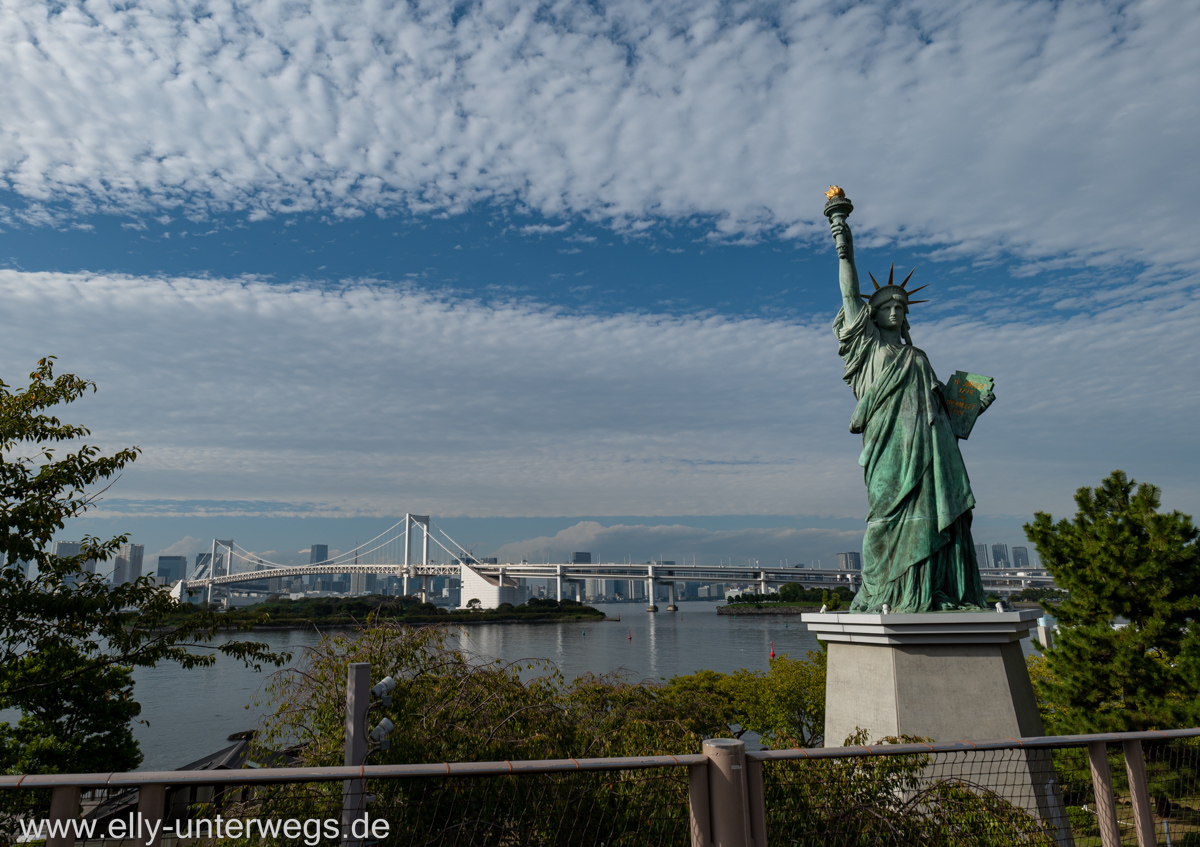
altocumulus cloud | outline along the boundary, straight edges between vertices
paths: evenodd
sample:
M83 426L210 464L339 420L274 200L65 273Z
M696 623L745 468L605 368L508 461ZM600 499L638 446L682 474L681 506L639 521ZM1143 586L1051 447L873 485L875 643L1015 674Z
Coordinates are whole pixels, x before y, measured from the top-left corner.
M55 220L64 208L199 216L231 209L262 216L317 209L344 215L461 211L481 202L516 204L553 216L579 214L633 229L653 218L710 215L717 236L827 237L811 198L828 180L848 181L852 195L872 198L858 218L862 236L1062 262L1127 262L1194 268L1200 263L1191 229L1200 205L1200 169L1190 166L1200 117L1194 84L1200 72L1200 18L1189 3L918 0L733 4L712 2L522 3L504 0L460 4L315 0L311 3L37 1L7 3L1 25L0 180L25 200L6 211L10 220Z
M138 443L146 452L109 494L108 510L169 515L175 501L206 501L204 513L260 513L320 515L629 515L763 514L861 516L865 508L856 437L846 431L853 405L825 314L809 322L638 314L576 315L525 304L456 300L359 281L337 287L267 284L258 281L7 272L0 271L7 330L0 338L0 369L8 376L28 371L35 355L56 354L62 369L84 374L101 386L71 416L87 422L106 448ZM964 447L982 514L1022 515L1039 508L1068 511L1072 491L1117 467L1164 487L1167 505L1196 512L1200 497L1191 462L1200 397L1171 376L1200 370L1194 336L1200 305L1193 287L1163 283L1149 297L1093 298L1074 311L953 316L913 315L913 334L944 378L957 368L995 375L999 400Z

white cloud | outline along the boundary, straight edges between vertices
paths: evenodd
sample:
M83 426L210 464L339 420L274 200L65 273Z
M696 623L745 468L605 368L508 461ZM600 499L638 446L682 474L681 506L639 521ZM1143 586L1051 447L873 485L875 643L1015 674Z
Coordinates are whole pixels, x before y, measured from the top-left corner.
M158 551L154 556L176 556L181 555L192 558L199 552L209 551L211 544L211 539L202 539L193 537L189 535L170 545ZM149 573L152 567L147 556L144 570Z
M169 501L205 501L204 513L266 513L310 515L672 515L765 514L859 516L866 510L856 438L846 430L853 406L825 315L811 322L642 315L578 316L524 304L482 304L362 283L329 288L217 279L165 279L0 271L7 329L0 336L0 375L15 386L40 355L57 354L60 368L94 378L101 388L66 413L87 425L108 450L135 443L145 451L107 497L146 501L145 515L169 513ZM1071 493L1117 468L1163 487L1166 506L1196 513L1200 496L1191 461L1200 397L1188 381L1200 368L1194 329L1200 322L1200 304L1191 281L1138 288L1149 300L1084 299L1088 311L1033 318L1021 306L981 303L978 315L965 318L913 311L913 335L943 377L958 369L993 375L999 399L963 447L982 514L1023 515L1040 508L1072 513Z
M819 192L832 180L848 185L863 237L939 246L973 255L1006 250L1027 258L1198 267L1193 227L1200 201L1200 172L1192 163L1200 106L1194 90L1200 67L1200 19L1189 4L925 0L727 5L708 0L684 3L528 4L497 0L465 5L349 2L280 3L70 2L53 6L28 0L8 4L1 22L0 180L31 203L6 219L62 222L46 205L65 200L87 209L170 211L197 217L212 209L247 209L252 218L317 208L342 216L374 211L458 211L482 201L605 219L631 234L657 216L713 215L716 234L733 239L778 226L792 236L825 238Z
M751 561L773 567L780 563L806 566L815 564L831 569L836 563L836 552L862 549L862 532L821 529L755 528L716 531L681 525L604 525L594 521L582 521L551 536L539 537L504 545L493 553L501 561L566 562L575 551L591 552L594 562L614 562L673 561L679 564L745 565Z

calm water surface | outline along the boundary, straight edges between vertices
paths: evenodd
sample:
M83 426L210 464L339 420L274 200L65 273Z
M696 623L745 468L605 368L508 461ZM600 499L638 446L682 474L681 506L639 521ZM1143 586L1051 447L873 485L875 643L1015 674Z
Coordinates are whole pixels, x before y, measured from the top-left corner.
M680 603L681 612L648 614L639 603L597 606L619 622L527 624L481 624L452 628L459 646L476 655L504 660L545 659L554 663L569 679L585 673L622 672L629 680L660 679L707 669L728 673L742 668L767 669L771 649L798 657L817 647L815 639L796 616L718 616L713 602ZM137 670L135 695L143 708L141 717L148 723L134 726L145 758L141 770L176 769L226 745L228 734L256 726L260 710L246 708L260 693L270 671L259 673L244 668L240 662L221 656L212 668L185 671L173 666ZM305 631L265 631L252 635L275 649L298 649L316 644L319 635Z
M480 624L450 628L459 647L482 658L509 661L540 658L554 663L569 680L585 673L619 672L632 681L657 680L707 669L728 673L743 668L766 670L771 650L798 658L817 647L816 639L795 616L717 616L714 602L684 602L677 613L647 613L639 603L597 606L619 621L536 624ZM272 670L258 673L220 654L213 668L186 670L171 665L135 671L135 696L142 705L142 722L133 728L145 758L141 770L173 770L228 745L227 735L257 726L260 710L249 705L263 698L263 687ZM282 631L255 632L251 638L268 643L273 649L298 651L316 644L320 636L313 631ZM0 720L14 720L16 715L5 711ZM1030 651L1028 638L1021 643Z

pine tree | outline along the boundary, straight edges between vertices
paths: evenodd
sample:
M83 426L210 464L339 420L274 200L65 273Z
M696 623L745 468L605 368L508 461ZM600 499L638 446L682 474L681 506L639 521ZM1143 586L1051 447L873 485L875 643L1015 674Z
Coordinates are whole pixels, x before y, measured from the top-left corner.
M1160 513L1160 488L1128 478L1117 469L1095 489L1080 488L1075 497L1078 509L1075 519L1053 523L1050 515L1039 511L1024 530L1059 586L1070 594L1054 611L1060 624L1053 649L1046 651L1047 674L1039 681L1039 695L1046 707L1048 728L1055 732L1092 732L1142 730L1195 725L1200 719L1200 674L1196 673L1197 622L1200 617L1200 533L1189 516L1176 511Z

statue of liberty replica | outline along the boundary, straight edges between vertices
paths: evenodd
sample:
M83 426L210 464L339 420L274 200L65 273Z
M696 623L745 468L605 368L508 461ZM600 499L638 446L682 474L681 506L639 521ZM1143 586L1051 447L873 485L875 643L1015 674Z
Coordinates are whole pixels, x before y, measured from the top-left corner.
M922 288L906 289L912 273L897 286L890 272L887 284L882 286L869 274L875 290L861 294L854 258L852 237L846 218L853 208L841 188L831 186L825 208L839 257L839 277L843 303L832 326L845 367L844 377L858 401L849 425L851 432L863 434L861 460L870 505L862 555L862 585L851 607L852 612L912 613L980 610L987 608L971 532L974 498L957 439L967 436L975 419L993 401L990 378L958 372L949 387L938 379L924 352L912 344L908 316L910 306L927 301L909 299Z

